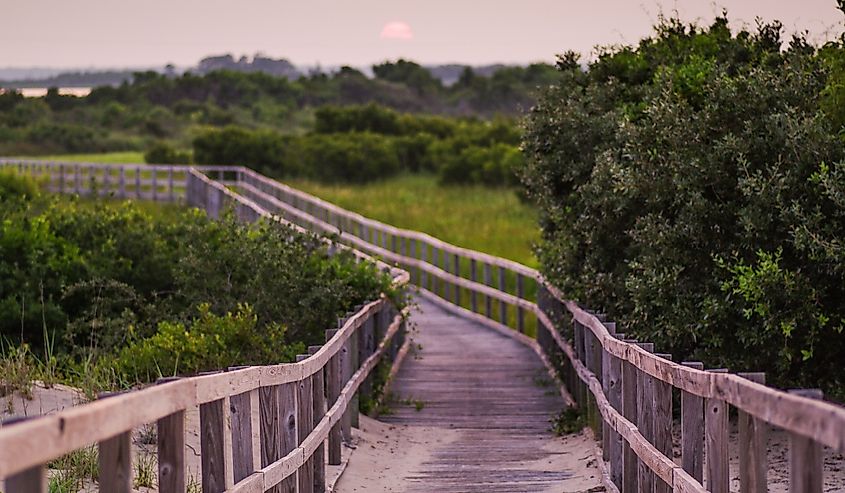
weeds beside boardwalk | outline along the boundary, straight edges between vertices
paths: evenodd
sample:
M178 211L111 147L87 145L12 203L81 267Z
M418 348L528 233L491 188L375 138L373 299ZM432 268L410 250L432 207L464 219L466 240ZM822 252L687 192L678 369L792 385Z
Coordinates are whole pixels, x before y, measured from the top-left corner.
M540 238L535 210L528 204L520 200L514 190L481 186L448 186L439 184L434 176L406 175L382 181L363 185L334 184L330 185L300 180L286 181L291 185L345 208L394 226L421 231L453 244L514 260L532 267L538 266L531 247Z

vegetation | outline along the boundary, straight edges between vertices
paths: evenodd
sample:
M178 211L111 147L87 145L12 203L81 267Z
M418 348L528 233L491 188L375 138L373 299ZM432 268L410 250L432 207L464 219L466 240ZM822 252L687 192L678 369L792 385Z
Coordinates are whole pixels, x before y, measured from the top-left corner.
M700 357L710 365L768 372L770 381L776 385L821 386L842 396L845 383L838 369L845 354L845 258L840 241L845 231L845 181L842 101L845 60L845 38L817 49L799 35L784 43L780 24L759 24L756 30L732 32L724 15L705 28L666 18L637 46L606 49L585 72L571 53L559 57L560 82L546 92L530 114L524 144L528 164L520 171L528 193L542 211L543 240L538 252L545 274L572 297L613 316L628 333L672 352L677 360Z
M414 173L437 173L442 183L476 183L504 186L517 184L514 170L523 162L518 147L520 136L513 122L503 119L488 121L402 114L375 105L343 107L326 106L316 110L314 131L303 135L285 135L269 130L249 130L233 126L205 131L193 140L194 160L201 163L246 165L274 177L302 177L325 182L347 182L358 183L388 178L401 172ZM175 150L161 150L161 156Z
M5 171L0 176L0 329L4 352L3 390L17 390L28 375L21 369L35 366L59 380L83 386L89 393L146 382L162 376L192 373L235 365L290 362L309 345L323 342L324 330L351 307L390 290L390 280L369 263L357 263L349 253L330 254L322 241L276 224L241 225L231 216L213 222L198 210L171 210L156 216L130 203L49 199L40 196L35 183Z
M329 185L303 180L288 181L289 184L345 208L398 227L422 231L448 242L464 247L507 258L532 266L537 265L531 246L540 239L534 208L520 200L515 192L480 186L441 186L433 175L410 175L406 174L387 180L358 186L341 184Z
M486 118L501 115L513 116L533 103L535 89L553 82L559 76L552 66L539 64L523 67L502 68L488 77L477 75L468 67L458 82L448 87L416 63L400 60L374 67L375 77L370 78L354 68L344 67L335 74L318 73L292 80L259 72L213 71L203 75L188 73L178 76L147 72L135 74L131 81L116 87L108 86L97 87L86 97L63 96L52 88L44 98L25 98L13 89L0 95L0 155L32 155L121 151L148 151L162 143L183 151L190 148L193 137L209 128L239 127L253 131L266 130L293 135L304 133L313 127L315 110L327 105L346 106L372 103L403 112Z

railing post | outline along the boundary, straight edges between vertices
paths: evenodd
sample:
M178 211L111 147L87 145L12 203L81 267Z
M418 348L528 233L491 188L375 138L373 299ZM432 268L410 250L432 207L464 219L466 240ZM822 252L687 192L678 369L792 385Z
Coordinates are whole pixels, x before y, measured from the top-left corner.
M603 356L603 369L606 373L603 377L603 384L607 389L606 393L610 404L616 411L622 413L622 361L606 351ZM610 468L611 479L618 489L622 489L623 463L623 440L620 434L608 424L605 433L608 437ZM605 323L609 330L615 331L615 324ZM615 338L622 338L620 334L615 334ZM538 336L540 330L538 324Z
M738 410L740 481L740 493L765 493L767 489L767 430L768 426L765 422L746 413L742 410ZM739 376L760 384L765 385L765 373L738 373Z
M417 249L417 241L413 239L408 239L410 252L409 251L409 256L414 259L417 259L416 251ZM419 278L418 269L415 267L409 265L408 270L410 273L411 279L411 283L418 282Z
M445 279L443 279L443 295L446 300L450 302L454 301L452 297L452 290L453 284ZM440 268L449 273L449 254L444 250L440 250Z
M339 353L335 353L330 359L326 369L327 401L327 408L331 408L336 403L341 391L341 357ZM328 438L328 463L331 465L341 465L341 449L342 439L341 424L339 420L331 429ZM326 342L330 341L333 336L337 333L336 329L326 331Z
M428 244L423 241L420 245L420 258L423 263L428 263ZM420 284L422 288L431 290L428 280L428 274L425 269L421 269L421 280Z
M240 394L229 396L230 425L232 438L231 442L232 448L232 467L233 483L237 483L250 475L257 468L253 462L252 415L252 403L251 392L245 392ZM244 367L231 367L228 371L236 371Z
M824 484L824 452L821 444L812 439L791 431L790 436L790 472L789 489L790 493L822 493ZM823 400L823 392L818 389L795 389L788 392L792 394L811 399Z
M524 310L521 306L517 306L517 328L520 333L525 333L525 314ZM523 275L518 273L517 276L517 297L524 300L524 282Z
M698 482L703 484L703 461L704 455L703 451L704 435L704 399L694 394L681 390L681 444L682 466L685 471ZM683 362L682 365L698 370L705 370L702 362Z
M476 283L477 279L477 263L475 258L470 258L470 280ZM473 313L478 313L477 293L475 289L470 291L471 303L471 309Z
M460 285L456 284L453 286L454 292L454 302L457 306L461 306L461 289ZM454 264L454 275L461 278L461 274L459 260L460 258L458 254L454 254L453 258Z
M156 423L157 456L158 468L158 492L163 493L181 493L185 491L186 484L185 477L185 411L178 411L160 419ZM159 379L156 383L162 384L179 379L179 377Z
M326 414L325 379L325 367L314 374L313 379L312 397L313 401L313 425L315 428ZM315 493L324 493L326 489L326 472L325 468L326 462L325 447L324 443L320 443L316 449L312 457L313 461L313 485ZM319 350L321 346L309 346L309 354L313 355Z
M226 449L224 443L224 434L227 430L225 411L225 399L218 399L200 405L200 429L202 484L203 492L216 493L222 493L227 489L226 480Z
M626 360L622 362L622 413L625 418L636 426L638 426L638 413L637 404L638 382L638 370L634 365ZM638 493L638 457L627 441L623 445L623 475L621 493ZM636 340L625 340L625 342L636 344Z
M136 198L141 200L142 196L141 175L141 167L135 167L135 184Z
M673 445L672 438L673 416L673 409L672 385L656 378L654 378L654 445L665 457L673 458ZM672 489L672 485L668 484L659 478L655 478L655 491L658 493L671 493ZM671 354L657 354L655 355L671 362Z
M653 427L654 423L653 414L654 390L654 377L637 368L638 379L637 388L637 420L636 424L640 432L647 441L654 444L654 431ZM639 491L649 493L655 490L655 478L654 474L643 461L638 461L638 479ZM650 353L654 351L654 345L651 343L640 343L639 346L646 351Z
M80 165L78 164L73 165L74 171L74 194L81 194L81 178Z
M131 430L120 433L98 443L99 451L98 455L99 471L98 480L101 490L119 493L130 493L132 489L131 438ZM106 392L98 395L98 399L104 399L120 394L113 392Z
M711 493L729 493L729 453L728 444L729 436L728 407L725 401L717 398L707 398L705 402L705 453L708 479L706 487ZM727 373L726 369L707 370L716 373Z
M297 435L298 435L297 444L301 445L312 431L314 427L313 386L313 376L307 376L298 382L297 395L297 420L298 424ZM313 493L314 489L314 457L307 457L303 465L299 468L297 473L299 493ZM307 354L297 355L297 362L303 361L310 356Z
M126 197L125 169L124 166L120 166L119 171L119 197L124 200Z
M503 267L499 266L498 270L499 274L498 279L498 287L499 291L506 292L506 285L505 270ZM504 301L499 301L500 322L504 325L508 325L507 316L507 305Z
M486 262L483 264L484 276L484 283L488 286L492 286L492 278L491 265ZM492 297L488 295L485 298L485 315L488 319L492 319Z
M169 202L175 202L174 179L174 170L172 165L168 169L167 179L168 177L168 186Z

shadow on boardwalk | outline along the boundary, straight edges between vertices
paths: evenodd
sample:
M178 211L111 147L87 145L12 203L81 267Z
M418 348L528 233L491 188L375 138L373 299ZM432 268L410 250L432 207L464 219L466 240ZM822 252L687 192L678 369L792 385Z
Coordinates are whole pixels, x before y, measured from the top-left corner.
M572 492L590 490L601 484L593 455L594 445L589 437L578 435L562 438L555 437L550 428L550 418L564 407L563 401L534 352L516 341L477 324L450 314L433 304L421 300L421 312L415 312L411 318L417 329L412 340L421 347L409 354L392 387L395 402L391 413L382 417L381 422L362 420L361 442L336 490L342 492L369 491L507 492L528 491Z

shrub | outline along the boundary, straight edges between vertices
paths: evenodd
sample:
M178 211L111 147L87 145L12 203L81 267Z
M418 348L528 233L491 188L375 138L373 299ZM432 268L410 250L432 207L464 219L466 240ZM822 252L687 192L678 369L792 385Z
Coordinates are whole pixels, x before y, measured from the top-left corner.
M543 215L543 242L538 251L546 275L570 297L615 317L626 332L674 354L676 360L695 358L734 369L767 371L774 385L820 385L833 392L845 385L834 369L845 353L842 259L835 254L843 226L838 165L821 166L844 161L845 155L832 114L820 111L823 92L829 84L823 58L799 36L781 51L780 24L760 25L757 31L732 34L724 17L705 29L666 19L640 46L606 51L583 72L569 55L561 59L561 82L546 92L530 115L523 146L529 159L519 174Z
M190 152L178 150L168 144L159 142L154 145L147 150L144 155L145 162L152 164L188 164L192 161Z

